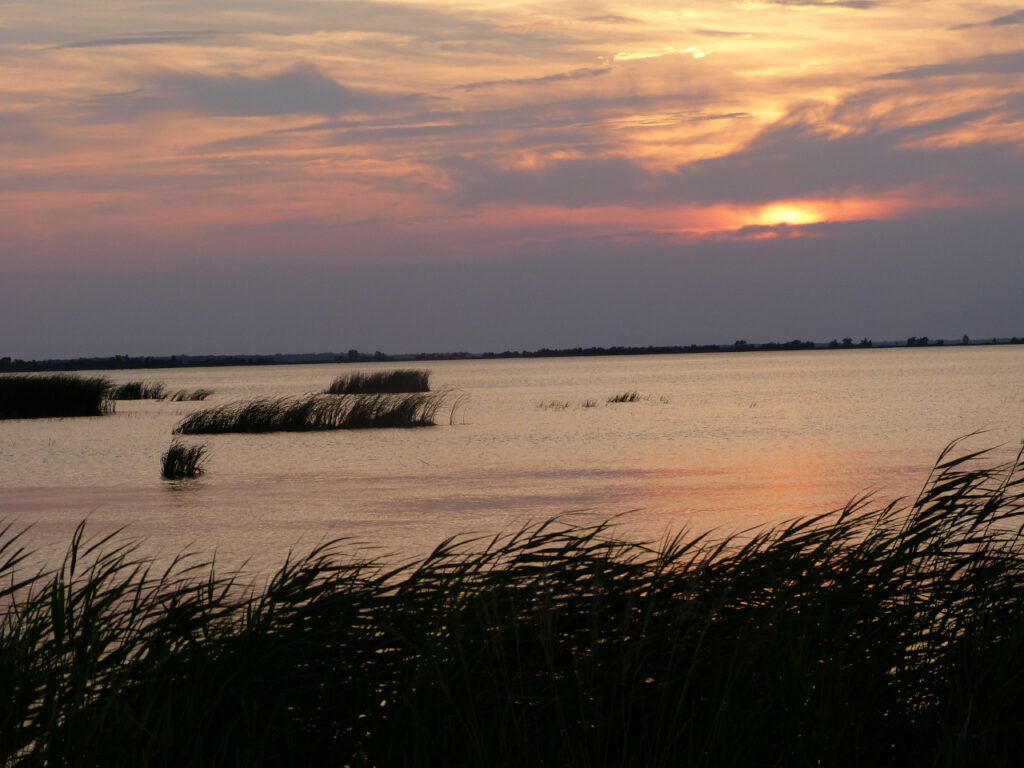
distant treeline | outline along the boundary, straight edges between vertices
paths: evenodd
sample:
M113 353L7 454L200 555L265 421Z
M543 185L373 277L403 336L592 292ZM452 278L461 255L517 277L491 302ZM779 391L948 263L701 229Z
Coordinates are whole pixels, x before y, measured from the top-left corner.
M495 358L506 358L598 356L668 354L777 350L795 350L814 349L818 347L814 342L795 340L787 342L773 342L758 344L751 344L744 340L738 340L732 345L717 345L661 346L629 347L623 346L556 349L543 348L535 351L506 351L498 353L488 352L479 357L486 359Z
M225 355L117 356L67 359L26 360L0 357L0 372L37 372L91 370L146 369L194 367L273 365L316 363L388 361L395 359L379 351L371 354L362 353L351 349L348 353L306 353L259 355Z
M1024 343L1024 338L1012 337L972 340L967 335L956 341L913 336L903 341L874 342L866 337L856 343L852 338L836 339L824 343L798 340L779 342L751 343L745 340L737 340L732 344L707 344L701 345L584 347L475 353L455 352L404 354L389 355L382 352L365 353L352 349L344 353L313 353L254 355L184 355L135 357L126 355L71 359L25 360L0 357L0 372L36 372L132 369L332 363L359 363L387 361L569 357L673 354L803 350L984 345Z

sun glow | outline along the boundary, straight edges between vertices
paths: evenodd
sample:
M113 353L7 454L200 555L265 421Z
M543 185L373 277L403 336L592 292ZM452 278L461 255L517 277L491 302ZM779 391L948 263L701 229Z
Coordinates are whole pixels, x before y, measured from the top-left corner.
M804 225L821 222L827 219L818 206L801 202L781 202L765 206L758 211L755 224L768 226L785 225Z

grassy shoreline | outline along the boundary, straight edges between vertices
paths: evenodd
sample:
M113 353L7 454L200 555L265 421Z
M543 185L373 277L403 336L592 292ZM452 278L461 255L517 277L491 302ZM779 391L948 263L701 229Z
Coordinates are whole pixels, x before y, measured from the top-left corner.
M14 765L401 765L576 766L1009 765L1019 758L1018 726L1024 710L1024 468L1020 460L992 467L984 453L944 453L922 495L904 504L852 503L842 510L733 539L681 535L658 546L615 539L607 525L576 527L554 520L494 539L444 541L430 555L410 563L353 560L338 541L286 562L264 588L252 589L200 558L182 557L170 568L157 568L115 534L90 543L80 526L61 566L45 574L21 573L27 555L10 527L0 537L0 683L11 695L0 699L0 763Z

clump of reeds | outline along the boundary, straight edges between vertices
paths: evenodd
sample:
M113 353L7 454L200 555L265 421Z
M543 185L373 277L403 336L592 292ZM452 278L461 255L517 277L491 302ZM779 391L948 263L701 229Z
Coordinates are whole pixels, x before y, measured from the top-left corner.
M49 375L0 375L0 419L43 418L82 416L97 416L113 412L114 404L111 395L112 384L108 379L100 377L83 377L65 374Z
M537 406L538 408L548 410L563 410L568 409L570 405L569 401L540 401Z
M431 426L435 424L435 416L446 400L447 392L428 393L354 395L339 396L323 394L295 397L268 398L226 404L199 411L185 418L174 431L181 434L289 431Z
M162 400L168 397L164 386L161 382L132 381L121 384L114 385L111 391L111 395L114 400L136 400L147 399Z
M167 400L174 402L191 401L203 401L213 393L213 390L200 388L194 390L180 389L175 391L167 396Z
M161 473L163 478L175 480L179 479L194 478L204 473L208 453L205 445L187 445L175 440L163 455L161 461Z
M112 536L90 544L78 530L63 564L51 573L23 573L26 554L8 528L0 537L0 763L15 765L430 765L573 766L1014 765L1020 761L1019 725L1024 708L1024 476L1019 459L1008 466L984 467L971 455L943 458L922 495L907 506L852 503L842 510L730 539L678 535L656 547L615 539L607 526L577 527L553 521L493 540L444 541L429 556L407 566L352 560L334 542L284 564L262 590L244 590L203 561L184 558L158 569Z
M429 392L430 371L415 369L398 369L394 370L371 372L356 372L336 377L326 391L327 394L367 394L390 393L408 393Z
M614 395L607 399L607 403L634 403L639 401L642 398L636 390L631 392L625 392Z

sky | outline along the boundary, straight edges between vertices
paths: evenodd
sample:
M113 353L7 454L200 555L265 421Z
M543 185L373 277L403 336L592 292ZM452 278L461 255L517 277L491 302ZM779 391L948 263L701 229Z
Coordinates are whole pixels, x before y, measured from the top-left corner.
M345 351L495 351L549 347L756 342L794 339L1024 336L1024 7L1010 3L927 0L736 0L589 2L298 0L0 0L0 355L19 358Z

